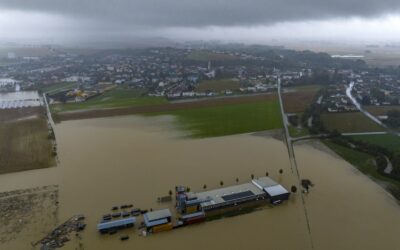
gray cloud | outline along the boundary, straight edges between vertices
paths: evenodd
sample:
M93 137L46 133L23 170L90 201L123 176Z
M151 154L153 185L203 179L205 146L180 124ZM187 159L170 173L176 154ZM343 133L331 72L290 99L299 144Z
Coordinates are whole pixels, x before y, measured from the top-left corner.
M127 0L5 0L0 0L0 9L41 12L59 15L69 18L81 19L101 25L125 28L130 26L135 27L139 26L160 28L169 27L193 27L216 26L249 26L270 24L287 21L320 20L335 18L360 17L373 17L388 14L396 14L400 12L400 0L246 0Z

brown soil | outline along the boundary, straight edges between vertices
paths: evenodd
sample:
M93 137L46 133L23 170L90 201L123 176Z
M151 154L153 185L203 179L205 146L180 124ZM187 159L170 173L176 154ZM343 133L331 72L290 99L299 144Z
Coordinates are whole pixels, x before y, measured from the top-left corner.
M44 107L39 107L37 108L25 108L0 110L0 174L28 170L33 169L46 168L55 165L55 160L53 154L52 141L50 137L46 118L44 114Z
M42 115L46 112L44 107L27 107L25 108L3 109L0 109L0 122L6 122L13 121L25 118L25 117L29 117Z
M313 91L309 90L305 91L303 91L284 93L283 96L284 108L286 112L291 113L299 113L304 112L307 108L313 101L318 90Z

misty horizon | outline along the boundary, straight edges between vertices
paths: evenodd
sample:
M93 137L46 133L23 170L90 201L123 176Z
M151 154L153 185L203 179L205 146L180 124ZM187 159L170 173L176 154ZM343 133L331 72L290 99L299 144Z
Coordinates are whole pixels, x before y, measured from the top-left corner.
M244 5L239 1L204 1L200 2L190 1L183 3L176 1L115 1L111 7L108 1L70 1L66 2L42 0L31 2L8 0L0 2L0 40L4 42L21 41L32 41L51 42L63 44L90 43L118 43L128 41L164 38L174 42L198 40L218 40L223 42L268 43L277 41L325 41L353 43L396 43L400 41L400 2L391 0L383 1L332 1L328 2L314 1L295 1L289 0L278 2L253 1Z

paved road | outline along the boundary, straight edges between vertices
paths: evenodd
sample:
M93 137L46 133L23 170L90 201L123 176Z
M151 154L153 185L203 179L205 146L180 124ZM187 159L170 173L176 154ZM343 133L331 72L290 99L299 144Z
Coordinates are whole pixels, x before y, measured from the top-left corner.
M357 109L373 121L378 124L384 128L388 130L388 133L398 136L400 136L400 132L395 131L389 128L376 117L364 109L362 107L352 95L351 93L353 88L355 84L354 82L351 82L349 86L347 87L346 91L346 95L350 98L353 103L357 108Z
M357 102L356 98L352 96L352 93L351 93L354 87L355 83L353 82L351 82L347 88L346 90L346 94L351 100L358 110L361 112L373 121L383 127L387 129L387 126L383 123L377 118L367 111L363 109L361 105Z
M288 123L284 109L282 97L281 92L281 80L282 79L278 78L278 94L280 105L281 114L283 122L285 134L286 141L291 167L292 172L295 171L296 171L297 176L299 177L299 173L297 169L297 165L295 161L295 157L292 143L292 139L289 133L288 124Z
M289 156L289 160L291 165L291 170L296 172L297 180L298 178L298 182L300 185L301 179L300 181L300 176L294 152L292 139L289 133L288 125L288 121L284 110L283 102L281 94L281 80L282 79L278 78L278 93L282 118L284 127L285 133L286 142ZM307 228L308 230L311 247L311 249L314 249L314 245L311 230L308 214L306 206L303 192L300 192L300 194L304 211L305 218L307 223Z
M296 142L301 140L316 139L325 138L329 136L328 134L318 134L316 135L309 135L300 137L292 138L292 142Z
M385 155L386 162L387 160L387 165L385 169L384 168L384 173L388 174L392 174L391 173L393 169L392 163L391 163L390 159L386 156Z
M384 131L380 131L382 132L363 132L347 133L343 133L340 135L346 136L361 135L377 135L388 134L388 132Z
M52 128L54 135L55 138L55 129L54 131L55 125L54 120L53 120L49 105L46 97L46 93L43 93L43 97L46 108L47 117L48 121Z
M49 106L46 96L46 93L43 93L43 99L46 107L46 111L47 113L48 119L52 126L54 125L54 121L53 121Z

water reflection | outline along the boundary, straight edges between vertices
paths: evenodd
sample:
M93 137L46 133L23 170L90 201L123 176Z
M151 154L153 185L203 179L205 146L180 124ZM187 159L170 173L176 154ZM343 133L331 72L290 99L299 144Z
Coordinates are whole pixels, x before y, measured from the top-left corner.
M218 187L221 180L227 185L234 185L237 177L242 182L249 181L251 173L259 177L267 173L287 187L296 184L296 177L291 174L286 148L283 142L267 136L240 135L194 140L185 138L182 132L175 129L173 117L167 116L148 118L133 116L61 122L56 126L60 163L57 168L38 170L0 176L0 191L58 184L58 213L60 222L77 213L84 213L87 217L88 226L81 240L74 238L67 244L65 249L74 249L82 245L85 249L187 249L189 245L191 249L310 249L311 245L300 197L294 194L291 200L281 206L272 208L267 206L260 211L231 218L227 218L147 237L137 236L138 231L125 231L121 234L131 234L131 240L122 243L119 239L120 234L103 236L96 233L95 225L101 216L114 205L132 203L137 207L146 209L164 207L155 200L178 184L190 186L193 191L200 191L205 183L209 189ZM316 185L306 197L306 206L309 212L312 237L316 249L378 249L378 245L393 249L399 243L397 226L400 222L400 210L396 204L381 188L337 157L307 144L301 144L295 148L301 176L312 180ZM45 232L29 232L4 245L4 249L24 249L31 242L42 236ZM283 176L278 173L279 169L283 169Z

